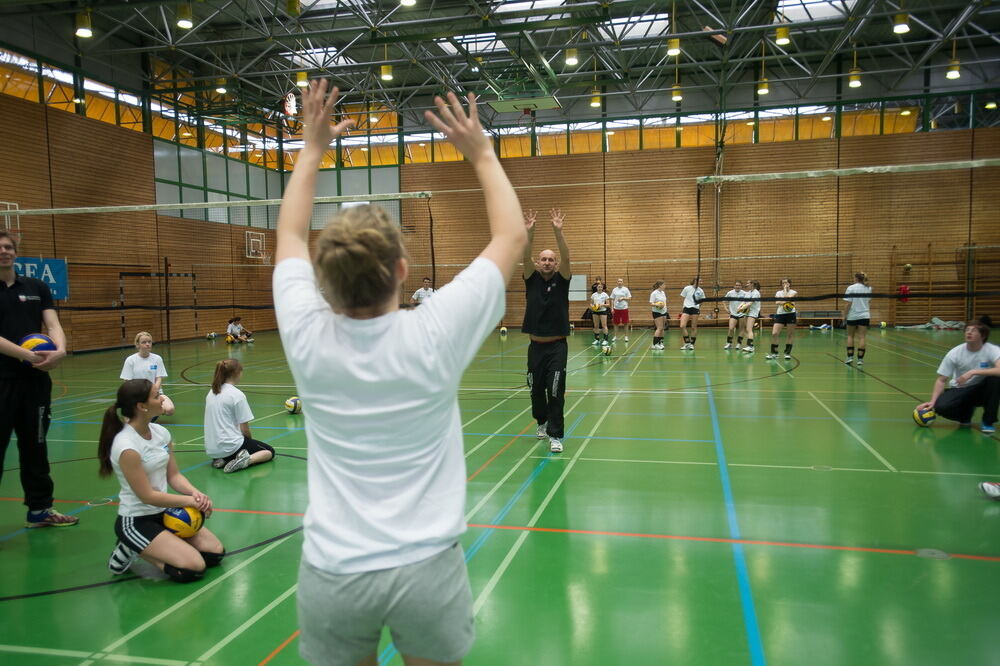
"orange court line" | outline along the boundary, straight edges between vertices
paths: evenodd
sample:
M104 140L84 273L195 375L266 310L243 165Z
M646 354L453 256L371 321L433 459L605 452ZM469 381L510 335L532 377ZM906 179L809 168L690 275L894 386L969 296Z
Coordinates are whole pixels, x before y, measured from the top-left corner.
M529 430L532 424L530 421L525 427L506 444L492 456L478 469L470 476L466 479L468 483L472 480L482 471L496 458L514 443L515 441Z
M268 655L266 658L259 662L258 666L263 666L269 662L272 659L300 634L300 630L297 629Z

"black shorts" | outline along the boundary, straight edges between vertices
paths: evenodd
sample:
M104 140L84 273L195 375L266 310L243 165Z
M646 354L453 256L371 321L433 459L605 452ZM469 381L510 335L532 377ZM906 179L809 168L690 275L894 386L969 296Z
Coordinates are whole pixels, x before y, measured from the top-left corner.
M607 316L609 315L609 309L605 308L593 312L595 316L596 315L600 315Z
M870 327L870 318L863 318L865 319L847 320L845 322L847 326L859 326Z
M682 312L688 315L700 315L700 308L683 307Z
M776 313L773 317L774 323L778 324L791 325L795 324L797 321L797 313L793 312L791 313Z
M273 457L275 453L274 448L263 442L245 437L244 438L243 444L231 454L222 459L226 464L235 459L241 450L246 450L250 455L262 451L270 451Z
M745 315L743 314L738 314L736 315L730 314L729 317L730 320L734 320L738 321L745 317Z
M669 313L659 313L655 311L652 311L652 317L655 321L658 318L664 317L669 318Z
M118 540L133 550L140 553L147 548L156 536L165 531L169 531L163 523L164 510L154 514L139 516L117 516L114 529Z

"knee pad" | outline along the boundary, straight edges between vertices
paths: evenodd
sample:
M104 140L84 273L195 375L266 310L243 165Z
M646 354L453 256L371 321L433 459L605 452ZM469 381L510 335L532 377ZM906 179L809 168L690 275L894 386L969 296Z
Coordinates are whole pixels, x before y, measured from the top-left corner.
M192 582L199 580L203 577L205 571L198 571L187 569L179 568L169 564L164 564L164 571L172 580L183 583Z
M218 566L222 561L225 555L225 549L222 552L218 553L199 551L204 561L207 568Z

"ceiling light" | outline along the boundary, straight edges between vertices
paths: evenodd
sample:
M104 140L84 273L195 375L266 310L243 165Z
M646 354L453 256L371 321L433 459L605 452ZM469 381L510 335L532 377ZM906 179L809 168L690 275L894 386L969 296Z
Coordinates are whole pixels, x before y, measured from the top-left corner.
M191 137L192 135L193 134L189 131L186 130L181 133L182 138L183 137Z
M681 86L677 84L672 85L671 100L675 102L680 102L683 98Z
M579 64L578 56L578 52L576 48L568 48L565 53L565 64L568 66L574 66Z
M369 149L366 147L362 147L361 150L363 152L368 152Z
M848 83L849 87L854 88L861 87L862 83L861 78L861 74L862 70L857 67L852 67L849 71Z
M93 34L92 29L90 10L87 10L76 14L75 23L75 35L80 38L91 38Z
M216 89L215 89L218 94L227 94L226 82L224 78L221 78L216 80Z
M426 144L424 143L418 143L418 146L421 147L425 147Z
M902 116L907 116L911 115L911 111L909 109L905 109L900 112L901 117Z
M595 87L591 90L590 107L597 108L601 107L601 99L600 92L599 88Z
M75 97L71 100L76 104L83 104L84 102L84 98Z
M307 88L309 85L308 73L304 71L296 72L296 86L300 88Z
M899 13L894 16L893 23L893 32L897 34L904 34L910 32L910 27L908 23L908 14L904 13Z
M787 26L780 26L776 28L775 37L775 43L780 46L784 46L790 44L790 28Z
M611 130L606 130L605 134L607 135L605 136L611 136L615 134L615 131Z
M946 73L946 78L952 80L958 79L961 75L960 66L960 62L957 58L952 58L949 65L948 70Z
M753 121L749 121L745 123L748 126L753 126L754 124L754 122Z
M757 91L757 95L765 95L769 94L769 85L768 80L765 76L758 82Z
M676 56L681 53L680 46L680 38L672 38L667 40L667 56Z
M992 101L987 103L986 103L984 108L988 110L993 110L997 109L997 103Z
M376 115L370 115L369 118L369 122L373 124L377 123L379 121L379 117Z
M182 2L177 9L177 20L176 24L179 28L187 30L193 28L193 14L191 4L188 2Z
M828 122L832 120L832 117L830 116L824 116L820 119L824 122Z
M416 0L400 0L400 5L403 6L408 7L413 6L416 4Z
M286 0L286 13L291 16L296 17L300 15L301 9L299 0Z
M380 69L381 73L381 80L385 81L389 81L393 80L393 74L392 65L382 65Z
M480 56L476 56L474 59L474 63L471 69L474 73L480 71L480 67L484 59Z

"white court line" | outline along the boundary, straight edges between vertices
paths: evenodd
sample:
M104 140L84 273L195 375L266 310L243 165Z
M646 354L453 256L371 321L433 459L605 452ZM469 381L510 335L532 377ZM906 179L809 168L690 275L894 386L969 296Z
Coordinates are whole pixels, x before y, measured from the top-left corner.
M495 433L484 438L476 445L465 453L465 457L466 459L492 439L497 436L498 433L503 432L505 428L521 417L531 409L530 403L529 406L525 407L522 411L516 414L498 428Z
M647 346L642 356L636 364L629 376L632 377L636 372L646 358L648 354L652 347ZM654 370L650 372L655 372Z
M870 445L864 439L818 398L811 392L807 393L833 418L844 428L875 457L892 472L899 471L894 467L880 454Z
M511 468L477 503L473 508L466 513L465 520L467 523L482 507L509 479L520 466L528 459L532 457L536 445L532 445L525 453ZM586 394L578 399L569 409L565 411L565 415L571 414L579 404L586 396Z
M929 367L937 368L940 365L930 363L918 358L904 354L887 347L881 347L870 342L867 345L877 349L891 353L925 365Z
M18 654L41 655L45 656L75 658L88 658L92 656L92 653L84 651L65 650L57 649L9 645L0 645L0 652L6 652ZM188 662L156 658L145 658L136 656L128 655L128 660L133 663L152 664L167 666L185 666Z
M196 662L203 662L209 659L248 629L251 626L258 621L297 590L297 582L266 606L213 646L213 647L197 658Z
M513 393L497 403L489 409L480 413L468 421L462 424L463 429L480 418L496 409L501 405L514 397L519 393L525 390L525 386L518 389Z
M621 395L616 395L609 403L589 434L568 464L564 467L563 471L528 522L527 527L534 527L558 490L607 416ZM523 530L475 601L473 609L474 616L478 613L520 549L526 538L530 534L530 530Z
M235 567L227 570L224 574L185 597L146 622L137 627L103 649L98 652L106 653L112 652L138 635L167 617L173 614L183 606L196 599L217 586L278 546L284 543L286 539L281 539L271 544Z
M635 339L626 346L624 351L606 370L602 373L602 377L606 377L609 372L619 363L625 358L629 350L633 346L640 340L636 335Z

